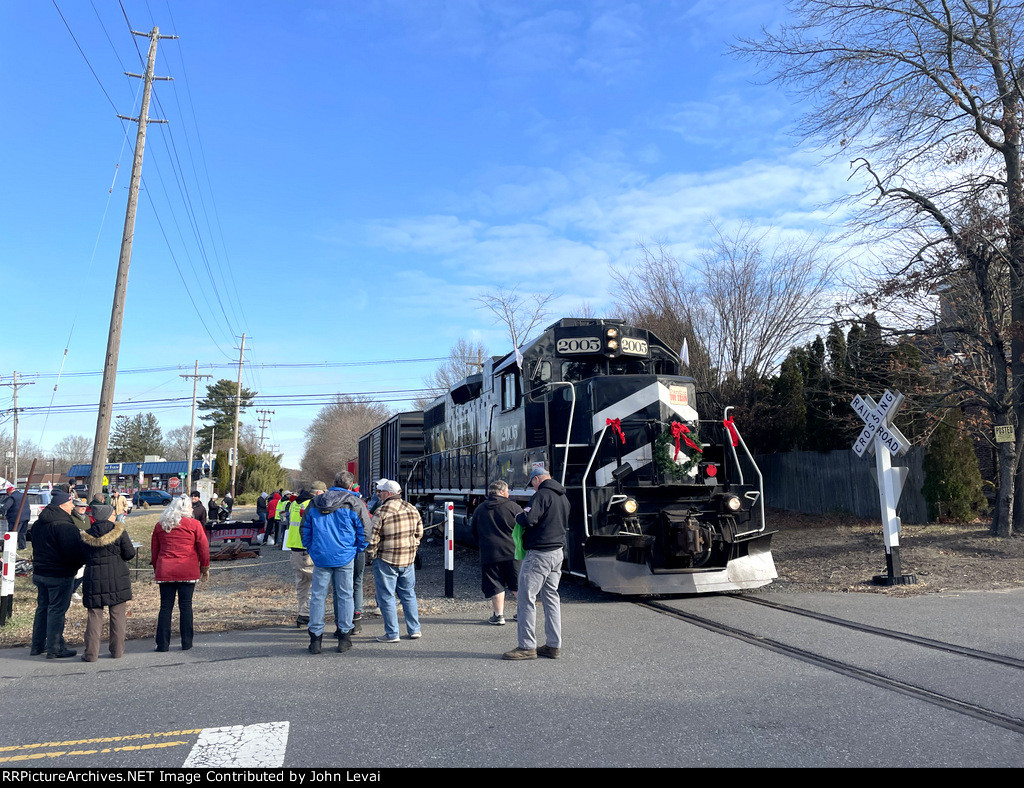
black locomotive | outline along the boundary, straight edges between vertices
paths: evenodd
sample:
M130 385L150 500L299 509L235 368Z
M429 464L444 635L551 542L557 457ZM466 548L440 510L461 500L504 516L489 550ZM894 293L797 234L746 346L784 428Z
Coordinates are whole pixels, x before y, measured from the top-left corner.
M565 486L572 507L565 568L607 591L626 594L698 593L748 589L764 585L776 577L765 517L761 474L724 408L712 418L700 418L695 380L679 375L680 357L654 334L617 320L562 318L519 351L485 360L481 372L468 377L423 410L399 414L360 438L359 481L365 491L380 477L399 480L407 499L419 507L427 525L439 523L448 502L455 503L456 539L469 539L468 520L492 480L508 481L512 498L524 503L532 494L525 485L533 466L543 465ZM718 406L702 395L700 412L709 417Z

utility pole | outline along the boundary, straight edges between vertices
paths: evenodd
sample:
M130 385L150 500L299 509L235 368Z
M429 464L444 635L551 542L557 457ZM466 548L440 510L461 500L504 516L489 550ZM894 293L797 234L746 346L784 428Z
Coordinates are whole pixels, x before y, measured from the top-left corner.
M257 414L261 414L258 419L261 425L260 432L260 447L261 453L264 449L264 436L266 425L270 423L271 419L267 416L261 415L264 414L274 414L275 410L257 409Z
M236 496L236 481L238 462L238 447L239 413L240 409L242 373L244 356L245 336L244 332L241 339L236 396L236 402L234 426L234 439L233 458L231 478L231 494L233 500Z
M18 386L33 385L34 383L18 382L18 371L13 371L13 383L2 384L4 387L13 387L13 483L17 486L18 480L18 402Z
M190 432L188 448L186 488L184 493L187 497L192 491L192 477L194 450L195 424L197 397L197 390L198 380L202 378L212 378L212 375L198 375L198 360L195 361L195 371L193 375L180 375L186 379L192 378L194 380L193 391Z
M158 78L153 76L158 40L162 38L176 38L176 36L161 36L156 26L149 34L131 31L133 35L149 37L150 41L145 75L126 74L133 77L144 79L143 98L138 119L120 116L124 120L137 121L138 128L122 242L115 286L108 339L89 480L89 494L94 495L102 490L112 412L120 342L140 183L147 123L165 121L149 120L148 115L153 79L171 79L166 77Z

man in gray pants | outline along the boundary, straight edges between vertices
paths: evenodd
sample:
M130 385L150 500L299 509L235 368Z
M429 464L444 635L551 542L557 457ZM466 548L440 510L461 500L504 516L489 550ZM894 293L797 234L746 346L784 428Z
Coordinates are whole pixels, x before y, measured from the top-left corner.
M553 479L544 467L535 467L530 476L527 485L536 491L527 509L517 517L517 522L524 527L523 542L525 556L519 573L517 648L502 655L504 659L513 660L535 659L539 656L555 659L560 658L561 640L560 600L558 593L568 520L569 506L564 487ZM536 625L536 601L539 595L544 610L546 644L537 648L535 631Z

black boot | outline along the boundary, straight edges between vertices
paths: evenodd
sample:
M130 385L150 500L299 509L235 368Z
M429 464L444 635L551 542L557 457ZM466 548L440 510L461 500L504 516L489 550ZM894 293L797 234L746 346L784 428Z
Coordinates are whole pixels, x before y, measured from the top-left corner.
M352 648L352 641L349 634L345 633L340 636L337 648L337 652L343 653Z
M300 628L303 626L308 625L309 621L309 616L305 616L299 615L296 619L296 628Z
M311 654L320 654L322 647L322 635L316 635L310 631L309 633L310 637L310 643L308 649Z

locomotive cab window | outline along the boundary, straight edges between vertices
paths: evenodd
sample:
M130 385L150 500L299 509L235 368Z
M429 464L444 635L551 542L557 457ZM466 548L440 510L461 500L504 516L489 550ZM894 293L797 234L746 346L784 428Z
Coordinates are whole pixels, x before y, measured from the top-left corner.
M648 361L637 359L628 359L622 358L611 361L609 365L609 374L614 375L641 374L646 374L649 372Z
M520 394L518 382L520 377L514 371L503 375L501 379L501 405L502 411L512 410L519 406Z
M604 366L603 362L584 361L564 361L561 366L561 381L577 382L603 374L604 370Z

